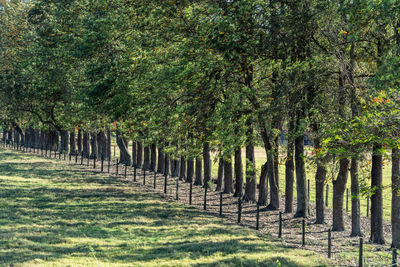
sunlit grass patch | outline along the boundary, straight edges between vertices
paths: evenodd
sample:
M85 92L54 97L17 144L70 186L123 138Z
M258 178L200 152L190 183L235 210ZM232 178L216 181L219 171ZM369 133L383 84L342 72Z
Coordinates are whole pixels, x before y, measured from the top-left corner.
M278 261L283 266L325 266L328 262L325 257L308 251L285 247L282 243L258 234L256 231L236 225L208 215L194 208L165 200L160 196L148 193L124 181L74 168L62 163L11 151L0 151L0 266L31 266L265 266L278 266Z

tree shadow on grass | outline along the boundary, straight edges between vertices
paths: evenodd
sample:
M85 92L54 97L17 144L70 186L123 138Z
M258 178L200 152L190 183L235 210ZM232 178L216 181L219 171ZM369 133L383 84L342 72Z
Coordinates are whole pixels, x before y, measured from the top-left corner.
M130 263L134 265L159 260L196 260L219 254L232 258L205 264L199 263L198 266L233 265L241 264L247 266L271 266L276 260L261 262L236 257L237 252L252 255L270 250L283 253L287 248L281 245L267 245L256 238L248 236L250 230L240 228L224 223L219 219L210 217L198 210L163 200L161 196L155 195L130 188L127 184L117 179L107 178L101 175L89 175L87 171L58 168L57 164L40 162L1 163L1 159L10 159L15 153L0 153L0 265L6 266L25 263L37 259L44 260L54 260L70 256L95 258L113 263ZM282 259L283 266L296 266L286 260Z

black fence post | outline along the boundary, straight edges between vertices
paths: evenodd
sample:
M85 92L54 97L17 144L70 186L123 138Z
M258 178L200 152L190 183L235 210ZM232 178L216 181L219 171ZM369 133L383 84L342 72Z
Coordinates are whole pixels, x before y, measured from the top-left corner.
M138 181L137 180L137 168L135 165L134 170L134 182Z
M108 165L107 169L108 167L107 172L110 173L111 162L111 158L109 156L108 158Z
M239 197L238 200L238 210L237 219L237 223L240 223L241 221L242 205L241 197Z
M328 229L328 258L331 258L331 229Z
M103 172L104 156L102 154L101 157L101 172Z
M397 249L393 249L392 256L392 267L396 267L398 266L397 261Z
M75 164L77 164L78 158L78 152L75 152Z
M143 169L143 185L147 184L146 183L146 169Z
M283 212L279 211L279 223L278 234L278 238L281 238L282 236L282 213Z
M83 165L84 154L82 150L81 155L81 161L80 165Z
M153 184L153 188L156 189L156 183L157 177L156 178L157 174L157 173L158 172L154 171L154 174L153 181L154 179Z
M220 201L219 205L220 203L219 208L219 216L222 217L223 211L223 192L220 192Z
M256 230L259 230L259 218L260 206L258 201L257 200L256 207Z
M177 176L176 183L176 200L179 200L179 179Z
M89 167L90 163L90 155L88 155L87 162L87 167Z
M327 184L326 187L326 197L324 198L326 198L325 202L325 206L328 207L329 193L329 184Z
M350 189L346 188L346 212L350 211L349 210L349 190Z
M96 169L96 155L94 155L93 160L93 168Z
M166 172L164 175L164 194L168 193L167 192L167 189L168 175Z
M189 205L192 205L192 182L190 182L189 195Z
M72 156L70 152L69 154L69 161L73 160L72 159Z
M119 165L118 159L116 159L116 175L118 175L118 171Z
M363 267L363 239L361 236L359 243L359 260L358 265L359 267Z
M203 209L206 210L207 208L207 186L205 186L204 189L204 202Z
M302 222L302 246L305 246L305 219L303 219Z

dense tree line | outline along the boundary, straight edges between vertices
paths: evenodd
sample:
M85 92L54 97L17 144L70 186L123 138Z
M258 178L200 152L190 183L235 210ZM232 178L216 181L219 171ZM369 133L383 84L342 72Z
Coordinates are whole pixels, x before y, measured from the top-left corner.
M306 189L306 159L316 165L316 223L324 223L324 189L332 163L337 167L333 181L333 231L344 231L343 198L349 174L351 181L352 236L361 236L360 215L360 163L370 159L371 229L370 242L384 244L382 205L382 162L384 157L392 157L392 246L400 248L400 202L398 188L400 184L400 78L400 2L390 0L325 1L321 0L281 1L270 0L138 1L55 0L15 1L1 1L0 18L0 114L5 136L24 146L46 145L62 152L81 153L88 157L110 158L111 131L115 131L122 163L170 175L206 188L211 182L211 152L215 152L218 166L217 189L274 210L282 208L278 179L285 179L284 211L291 214L296 200L295 217L307 217L309 208ZM261 166L255 166L254 145L261 145L265 150L267 161ZM312 137L314 148L310 154L305 150L304 137L307 132ZM286 177L279 177L278 166L284 160ZM279 140L282 130L288 139L283 148ZM246 159L243 167L241 150L244 146ZM261 168L261 176L256 178L256 168ZM295 182L297 199L293 199ZM132 151L127 150L131 141Z

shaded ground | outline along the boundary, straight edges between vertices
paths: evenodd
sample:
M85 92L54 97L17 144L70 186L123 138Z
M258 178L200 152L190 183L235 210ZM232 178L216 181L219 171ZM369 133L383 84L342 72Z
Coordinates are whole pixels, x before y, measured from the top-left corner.
M311 251L294 248L249 228L241 227L232 222L212 216L195 208L182 205L153 192L149 187L133 186L130 180L97 173L83 166L73 166L60 161L46 159L41 157L2 149L0 153L0 266L152 266L156 265L167 266L278 266L279 262L283 266L326 266L328 261L322 256ZM159 188L162 182L158 178Z

